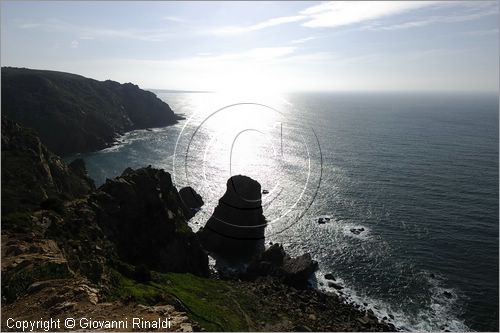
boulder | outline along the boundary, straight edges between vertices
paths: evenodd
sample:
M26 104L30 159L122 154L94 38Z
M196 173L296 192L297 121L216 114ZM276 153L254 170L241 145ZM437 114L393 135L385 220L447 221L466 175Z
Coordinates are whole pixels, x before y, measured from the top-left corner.
M256 181L246 176L238 175L230 178L227 182L226 192L220 200L211 217L207 222L204 228L199 231L199 235L203 245L207 250L214 253L219 256L229 260L249 260L254 256L262 251L264 247L264 236L266 223L261 204L261 185Z
M343 289L343 286L342 286L338 284L333 282L329 282L328 285L331 289L332 288L339 290Z
M318 266L317 262L313 260L308 253L292 259L284 250L280 244L274 244L260 255L259 257L251 261L246 270L239 276L243 279L248 280L254 280L260 276L273 276L283 281L284 283L297 289L304 289L308 287L308 281L311 276L316 270Z
M282 266L285 259L286 259L287 255L282 246L282 245L276 243L269 247L266 251L262 253L260 260L269 262L274 265L278 266Z
M192 218L195 214L204 204L202 197L191 187L185 187L179 190L179 194L183 207L184 216L188 219Z
M362 227L359 228L352 228L351 227L350 232L356 235L358 235L362 233L362 232L366 230Z
M284 281L288 284L298 289L302 289L306 288L308 284L308 280L318 267L318 263L312 259L310 254L307 253L295 258L290 258L284 261L283 268L285 280Z
M333 274L332 273L328 273L324 275L324 277L325 279L334 281L336 280Z
M448 299L451 299L453 297L452 293L451 293L448 291L444 291L443 294L444 297Z

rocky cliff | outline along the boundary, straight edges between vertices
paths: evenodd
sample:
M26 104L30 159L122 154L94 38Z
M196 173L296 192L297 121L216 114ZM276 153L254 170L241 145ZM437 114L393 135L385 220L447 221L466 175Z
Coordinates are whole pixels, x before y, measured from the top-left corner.
M2 160L2 170L1 174L2 186L2 215L18 211L51 206L56 207L64 200L84 196L95 188L93 182L87 175L85 169L81 167L82 160L76 161L68 166L60 158L49 151L40 141L33 131L22 127L2 116L1 132L2 140L1 154Z
M7 324L7 318L22 320L59 319L89 317L99 321L122 320L134 317L155 320L159 317L171 317L173 331L205 330L210 331L391 331L395 329L391 324L378 320L371 311L345 302L340 295L328 294L307 287L307 280L318 265L307 255L291 259L278 244L254 258L239 279L224 280L208 278L208 259L198 240L186 222L185 212L191 214L203 202L193 189L177 192L167 172L147 167L135 170L129 168L97 189L90 183L82 159L67 165L48 150L32 132L3 118L2 125L2 168L2 322L1 331L16 330ZM260 185L247 177L239 176L228 182L228 190L221 200L217 215L236 226L256 226L254 231L242 235L239 227L234 229L237 236L256 238L263 237L265 222L260 205ZM103 330L98 328L76 326L72 330Z
M92 198L97 210L97 222L102 228L106 236L116 245L119 257L134 265L144 265L153 270L163 272L188 272L203 276L208 276L208 258L206 253L202 248L198 239L187 224L183 206L177 189L173 186L170 174L162 170L147 167L135 170L128 168L118 177L103 184Z
M264 234L266 225L266 220L263 214L261 203L261 185L256 181L246 176L238 175L232 177L227 181L226 188L226 192L220 200L211 217L203 228L198 233L202 242L204 247L215 254L228 259L249 259L256 254L263 251Z
M1 104L2 114L22 125L34 129L44 144L52 151L60 155L97 150L105 147L112 143L118 134L135 129L166 126L175 123L179 118L166 103L157 98L154 93L142 90L136 85L130 83L122 84L112 81L99 81L68 73L20 68L2 67L1 72Z
M128 169L120 176L97 189L86 175L84 162L78 159L68 165L49 151L31 131L3 117L2 122L2 237L2 254L6 264L2 266L2 290L8 302L14 300L29 288L32 283L49 278L65 278L78 277L103 286L109 285L111 271L117 267L135 267L146 272L150 270L176 272L187 272L203 276L208 275L208 259L197 238L188 225L183 214L184 207L168 173L161 170L146 168L136 170Z

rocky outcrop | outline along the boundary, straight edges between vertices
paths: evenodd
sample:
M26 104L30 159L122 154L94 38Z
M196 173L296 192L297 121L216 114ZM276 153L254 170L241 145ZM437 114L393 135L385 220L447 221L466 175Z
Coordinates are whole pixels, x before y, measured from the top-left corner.
M261 204L261 185L256 181L246 176L238 175L230 178L227 182L226 192L220 200L211 217L207 222L203 229L199 231L200 238L204 247L208 250L222 257L229 259L249 259L263 249L263 243L266 223Z
M1 134L2 138L2 171L1 175L2 185L2 216L18 211L39 208L42 202L49 200L45 204L49 207L56 207L60 201L84 196L95 188L92 180L87 176L83 161L77 162L70 168L57 156L51 153L40 141L33 131L29 130L2 116Z
M6 235L2 235L2 252L6 253L2 260L2 297L8 302L14 300L19 296L33 283L40 280L45 280L71 277L73 274L70 270L66 259L55 241L51 240L26 237L14 240Z
M324 293L316 289L298 289L282 283L278 279L271 277L263 277L253 281L232 282L242 292L246 292L259 302L253 306L259 311L262 319L255 321L260 325L252 330L259 332L270 332L274 331L289 332L390 332L397 330L393 324L377 319L372 310L366 310L354 304L347 303L340 295L329 293Z
M139 331L131 329L132 323L132 318L140 318L145 321L152 322L156 321L160 318L168 318L170 322L169 332L184 332L201 331L199 325L188 317L188 313L177 310L173 305L167 304L144 305L133 302L126 303L119 300L103 301L105 299L98 289L84 279L78 278L71 279L59 279L49 280L33 283L27 291L16 303L2 304L2 314L6 319L2 320L1 331L6 332L20 330L7 325L7 318L19 318L26 321L35 322L41 318L48 318L61 323L59 327L50 327L47 331L59 331L65 328L64 321L68 318L81 318L85 315L83 321L77 320L75 328L71 331L91 331L100 332L108 330L101 326L96 327L86 326L85 318L92 319L93 321L103 323L110 320L128 320L128 328L116 329L116 331ZM153 332L161 332L166 330L160 327L156 329L152 328L147 330ZM42 327L37 331L45 331Z
M135 265L145 265L150 269L162 272L188 272L203 276L208 275L208 256L202 248L196 235L187 224L183 212L183 207L176 189L173 185L170 174L162 170L147 167L135 170L127 169L120 177L106 181L92 199L97 210L97 221L109 239L116 245L118 256L123 260Z
M179 191L180 198L183 205L183 209L184 215L187 219L189 219L194 216L197 211L205 204L202 198L193 188L189 186L190 187L185 187L180 190Z
M9 212L2 216L2 318L22 318L26 320L79 318L83 315L100 321L136 317L151 321L166 317L171 319L171 331L202 330L243 331L391 331L395 329L392 324L378 320L370 310L366 311L355 305L347 304L341 296L307 288L307 280L317 266L308 254L295 258L289 257L281 246L275 244L251 262L242 278L250 281L210 279L189 274L160 273L156 272L188 272L203 276L208 274L208 259L197 238L186 223L185 212L201 202L193 190L184 190L193 197L177 193L168 173L149 167L136 170L127 168L121 176L107 182L97 191L87 176L83 161L78 159L68 165L47 150L34 134L11 122L2 120L2 213ZM249 243L223 243L223 250L254 250L256 241L263 241L265 222L260 205L260 186L248 177L238 176L228 182L228 190L213 215L232 220L236 238L244 227L251 227ZM2 331L14 330L3 320L1 326ZM77 330L94 330L76 326ZM199 326L192 319L200 320Z
M140 89L139 87L130 83L122 84L108 80L103 82L68 73L20 68L3 67L1 71L2 93L1 105L2 113L22 125L34 129L44 144L52 151L60 155L66 155L78 152L86 152L101 149L114 142L117 134L136 129L166 126L177 122L179 116L175 115L168 105L156 97L154 93Z
M277 278L286 284L298 289L304 289L308 287L308 280L318 267L318 263L311 258L310 254L307 253L295 258L291 258L284 250L280 244L274 244L261 254L258 258L253 260L241 275L242 279L253 280L260 276L271 276Z

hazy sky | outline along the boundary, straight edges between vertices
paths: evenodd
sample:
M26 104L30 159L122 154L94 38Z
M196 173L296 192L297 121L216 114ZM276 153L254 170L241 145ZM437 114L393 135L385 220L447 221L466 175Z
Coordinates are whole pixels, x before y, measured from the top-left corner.
M94 78L137 83L143 88L218 90L223 89L319 90L424 90L497 91L499 75L498 32L498 2L421 2L250 2L39 2L1 1L1 65L66 71Z

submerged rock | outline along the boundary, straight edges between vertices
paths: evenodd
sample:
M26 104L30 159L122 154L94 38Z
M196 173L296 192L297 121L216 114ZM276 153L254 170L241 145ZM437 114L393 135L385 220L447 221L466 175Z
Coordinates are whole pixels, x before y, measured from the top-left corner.
M366 230L362 227L360 228L352 228L351 227L350 232L356 235L358 235L362 233L362 232Z
M329 217L319 217L317 221L319 225L320 224L324 224L330 221L332 219Z
M344 287L339 284L332 282L328 282L328 286L331 288L333 288L339 290L343 289Z
M324 277L325 279L334 281L336 280L333 274L332 273L328 273L324 275Z
M199 231L200 240L205 248L219 256L227 259L244 260L249 260L253 256L263 250L264 244L264 235L266 223L261 204L261 185L256 181L246 176L238 175L230 178L227 182L227 189L211 217L207 222L204 228Z
M451 299L453 297L452 293L451 293L448 291L444 291L443 294L443 296L447 298L447 299Z

